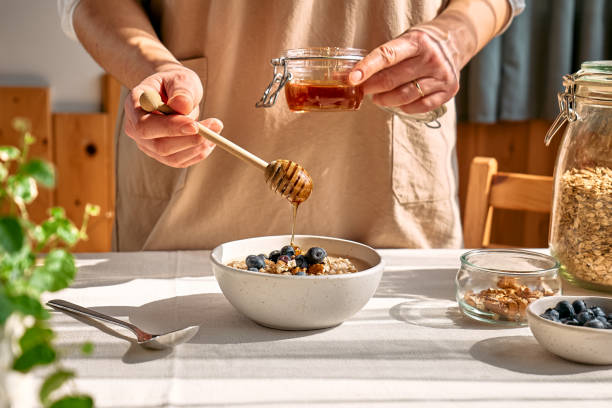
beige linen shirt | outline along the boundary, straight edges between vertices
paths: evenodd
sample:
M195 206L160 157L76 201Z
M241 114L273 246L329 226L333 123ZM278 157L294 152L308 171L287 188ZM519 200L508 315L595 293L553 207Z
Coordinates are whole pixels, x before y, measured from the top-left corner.
M448 113L440 120L442 128L434 129L408 121L381 109L367 99L356 112L293 113L288 110L282 93L273 108L254 108L272 75L270 59L281 56L286 49L316 46L332 46L371 49L399 35L412 26L433 19L445 5L443 0L254 0L154 1L144 2L162 41L177 58L201 77L205 93L201 105L202 117L218 117L224 122L224 136L266 160L285 158L301 163L310 173L314 182L313 194L299 209L296 232L346 238L378 247L460 247L461 232L457 198L455 140L456 130L454 101L447 103ZM114 248L121 251L175 249L208 249L226 241L256 236L290 233L291 208L288 202L268 189L261 171L242 162L218 148L205 160L186 169L170 168L146 156L123 131L121 112L117 138L117 198Z

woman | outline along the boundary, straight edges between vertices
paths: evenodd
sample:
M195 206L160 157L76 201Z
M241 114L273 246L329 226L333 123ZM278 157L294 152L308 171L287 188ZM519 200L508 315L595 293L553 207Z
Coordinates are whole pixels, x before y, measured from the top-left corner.
M522 8L519 0L345 1L302 0L232 1L219 0L149 1L127 1L61 0L64 27L75 35L97 62L126 86L117 142L117 199L114 249L120 250L189 249L211 248L224 241L260 235L285 234L290 230L290 208L286 201L268 190L261 173L219 150L212 154L214 145L197 135L192 119L210 118L201 122L219 133L225 124L224 136L267 160L286 158L300 163L310 172L315 184L312 196L299 208L297 232L344 237L379 247L461 247L461 232L457 198L455 143L456 130L453 97L458 90L459 70L493 37L503 31ZM371 96L357 112L297 114L289 112L282 99L271 110L253 107L272 75L268 60L280 56L284 50L309 46L332 46L362 48L372 51L351 71L350 82L364 85L365 93ZM144 112L137 101L145 88L167 93L169 106L183 115L161 116ZM446 103L448 113L440 119L441 129L431 129L379 108L392 107L411 114L429 111Z

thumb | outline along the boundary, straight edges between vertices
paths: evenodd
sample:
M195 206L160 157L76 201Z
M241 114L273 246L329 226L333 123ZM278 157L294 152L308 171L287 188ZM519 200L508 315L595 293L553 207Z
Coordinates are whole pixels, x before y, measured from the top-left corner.
M194 79L187 78L180 76L175 76L165 81L164 86L168 98L167 101L167 105L171 107L175 112L186 115L192 112L199 103L199 99L197 89L202 85L198 83L194 83Z

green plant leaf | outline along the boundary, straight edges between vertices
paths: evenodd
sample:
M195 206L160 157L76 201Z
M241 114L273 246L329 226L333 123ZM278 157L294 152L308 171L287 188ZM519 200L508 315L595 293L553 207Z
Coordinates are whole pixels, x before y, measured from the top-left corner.
M76 274L76 268L74 258L70 253L63 249L53 249L46 257L43 265L38 267L34 270L30 279L30 286L42 292L47 291L53 292L64 288L70 285Z
M47 377L42 385L40 389L39 396L42 403L47 404L49 395L54 391L60 388L66 381L71 379L75 377L74 371L62 370L61 369L56 371Z
M100 206L87 203L85 207L85 213L91 216L98 216L100 213Z
M20 201L26 204L30 203L38 196L38 191L35 180L31 177L21 174L17 174L8 177L7 182L7 190L14 200L18 202Z
M4 324L8 318L12 313L14 309L12 304L6 295L4 290L0 286L0 325L4 325Z
M7 167L2 164L0 164L0 181L5 181L9 173L8 172Z
M29 176L33 178L39 183L44 186L50 188L54 187L55 183L55 171L52 165L49 163L39 159L32 159L27 162L21 166L20 171L23 175Z
M55 401L49 408L89 408L93 407L93 401L91 397L83 395L79 396L68 396L64 397L59 400Z
M72 246L78 242L79 238L79 231L73 223L66 219L61 219L63 220L58 220L58 227L56 233L58 237L68 245Z
M26 132L24 135L24 144L27 145L31 145L35 143L36 141L36 139L32 136L30 132Z
M20 295L16 296L8 297L9 301L13 304L13 309L20 312L25 315L30 315L37 319L45 320L49 317L48 313L43 307L39 300L34 298L27 295Z
M44 365L52 363L56 358L56 351L48 344L39 344L22 353L21 355L16 358L13 364L13 369L24 373L29 371L33 367L37 365Z
M35 325L27 329L19 340L20 347L23 353L24 352L40 344L50 344L51 341L54 335L51 329Z
M12 120L11 124L14 130L15 129L17 132L21 133L25 133L30 131L31 129L31 123L29 119L22 117L16 117Z
M81 352L86 355L88 355L92 354L94 350L94 346L93 343L89 342L85 342L82 346L81 348Z
M24 243L24 235L23 230L17 218L10 216L0 217L0 246L3 251L12 254L21 250Z
M20 157L21 153L19 149L13 146L0 146L0 160L5 162L11 160L15 160Z
M65 218L65 210L61 207L52 207L48 209L48 211L49 215L53 218Z

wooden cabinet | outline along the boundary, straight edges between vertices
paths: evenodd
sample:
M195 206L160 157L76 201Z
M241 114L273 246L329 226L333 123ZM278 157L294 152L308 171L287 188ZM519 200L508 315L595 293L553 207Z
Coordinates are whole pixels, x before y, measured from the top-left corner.
M58 172L58 182L56 190L44 190L31 210L34 219L41 220L45 215L45 209L53 204L63 206L72 220L80 225L83 210L86 203L98 204L101 208L101 215L93 219L88 230L90 239L77 245L76 251L93 252L110 250L115 195L114 178L114 142L115 120L118 109L120 85L111 76L105 76L102 82L103 112L90 114L68 113L51 113L48 88L0 87L0 144L18 144L17 135L10 127L11 118L24 115L32 120L34 134L38 140L31 153L54 162ZM560 137L555 138L555 144L547 148L542 142L550 122L535 120L522 122L507 122L488 125L484 124L460 123L458 127L457 148L459 163L459 192L463 215L469 168L472 158L476 156L488 156L497 158L500 171L552 175L556 152ZM499 210L495 215L492 230L492 239L501 244L528 247L547 247L548 215L524 213Z

